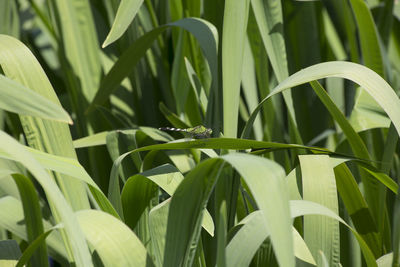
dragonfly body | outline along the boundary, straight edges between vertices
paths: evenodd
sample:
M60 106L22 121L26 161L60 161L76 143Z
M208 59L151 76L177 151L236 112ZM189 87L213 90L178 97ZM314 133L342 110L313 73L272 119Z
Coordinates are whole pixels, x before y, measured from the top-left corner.
M212 132L212 130L201 125L191 128L182 129L182 128L165 127L159 128L160 130L169 131L184 132L198 139L204 138L208 138L211 136Z

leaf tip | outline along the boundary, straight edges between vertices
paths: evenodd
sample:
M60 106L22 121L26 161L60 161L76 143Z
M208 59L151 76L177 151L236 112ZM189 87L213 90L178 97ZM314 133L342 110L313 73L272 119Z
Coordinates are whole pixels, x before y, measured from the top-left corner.
M102 48L105 48L109 45L114 42L114 40L110 40L110 38L111 37L107 36L102 45Z

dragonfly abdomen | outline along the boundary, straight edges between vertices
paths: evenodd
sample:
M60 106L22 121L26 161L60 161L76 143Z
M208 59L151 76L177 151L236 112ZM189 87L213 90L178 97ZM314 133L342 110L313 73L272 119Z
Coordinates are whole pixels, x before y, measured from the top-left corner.
M183 132L187 132L187 129L176 128L170 127L163 127L159 128L159 130L168 131L174 131Z
M173 131L184 132L189 134L194 138L198 139L203 138L208 138L211 136L212 132L212 130L201 125L198 125L198 126L191 128L184 129L168 127L158 128L161 130L169 131Z

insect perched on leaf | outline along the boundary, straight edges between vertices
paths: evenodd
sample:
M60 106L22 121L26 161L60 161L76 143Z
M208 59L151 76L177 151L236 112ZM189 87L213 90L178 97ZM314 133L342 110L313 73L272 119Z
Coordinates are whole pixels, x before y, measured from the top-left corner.
M204 138L208 138L210 137L212 133L212 129L208 128L204 127L206 126L198 125L200 126L195 126L197 127L183 129L179 128L165 127L159 128L159 130L168 131L184 132L188 134L194 138L199 139Z

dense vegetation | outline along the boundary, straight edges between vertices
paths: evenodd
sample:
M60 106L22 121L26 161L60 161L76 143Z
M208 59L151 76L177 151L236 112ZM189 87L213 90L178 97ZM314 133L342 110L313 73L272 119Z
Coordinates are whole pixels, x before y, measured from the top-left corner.
M262 0L0 0L0 266L13 266L139 266L400 266L400 200L397 196L400 173L399 145L400 123L400 5L395 0L324 0L318 1ZM203 125L212 130L212 137L161 131L159 127L188 128Z

